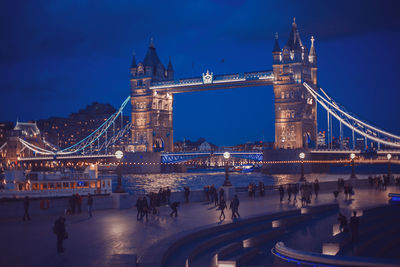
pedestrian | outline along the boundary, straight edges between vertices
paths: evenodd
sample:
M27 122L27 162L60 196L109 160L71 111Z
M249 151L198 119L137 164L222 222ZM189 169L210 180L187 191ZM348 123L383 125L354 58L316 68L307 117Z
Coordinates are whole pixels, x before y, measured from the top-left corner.
M223 215L223 221L224 219L225 221L225 216L224 211L227 206L226 205L226 201L225 203L224 197L221 197L220 199L219 208L221 211L219 218L221 222L222 221L221 217L222 218Z
M23 203L24 209L23 221L28 220L30 220L29 211L29 207L30 203L29 196L26 196L24 199Z
M221 187L220 187L219 192L219 196L220 202L224 197L224 189Z
M339 222L339 228L340 232L343 232L347 230L347 219L343 214L339 212L338 220Z
M138 197L136 202L137 214L137 219L138 221L141 220L142 208L142 197Z
M279 186L280 201L281 203L283 201L284 195L284 189L282 185Z
M186 186L184 188L184 192L185 202L187 203L189 202L190 188Z
M76 199L77 207L77 211L80 215L81 212L82 198L77 192L76 194Z
M297 195L299 191L298 184L294 184L292 189L294 197L294 202L297 202Z
M172 211L170 215L172 218L175 213L175 217L179 216L178 215L178 213L177 208L178 208L180 203L178 202L173 202L171 205L171 207Z
M89 193L88 192L88 197L87 201L88 211L89 217L92 217L92 213L93 199L92 195Z
M292 191L292 187L290 183L288 186L287 184L287 190L288 198L288 202L292 201L291 200Z
M350 220L351 238L352 242L356 242L358 239L359 220L360 219L356 216L357 214L357 212L355 211L353 211L353 215Z
M74 214L75 212L75 208L76 200L75 200L76 198L74 194L73 194L70 199L69 201L71 213Z
M235 195L231 203L232 209L232 219L237 217L240 218L240 215L238 211L239 206L240 202L237 195Z
M260 196L263 197L264 196L265 188L265 186L263 182L261 181L259 182L259 186Z
M318 194L320 187L318 179L315 179L314 186L315 197L316 199L318 198Z
M218 194L216 188L214 191L214 205L217 206L218 204Z
M145 215L146 217L146 222L148 222L149 205L147 199L145 195L142 200L142 206L141 204L142 213L141 218L142 220Z
M170 203L171 191L169 187L167 187L166 192L167 204L170 205Z
M65 222L65 218L62 216L60 216L55 222L53 228L54 235L55 233L57 237L57 252L60 253L64 252L63 241L68 238L68 234L66 231Z

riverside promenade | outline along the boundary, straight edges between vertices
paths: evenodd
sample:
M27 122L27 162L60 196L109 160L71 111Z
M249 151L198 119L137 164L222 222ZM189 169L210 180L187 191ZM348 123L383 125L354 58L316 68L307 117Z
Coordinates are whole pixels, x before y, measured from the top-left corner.
M33 216L31 221L22 221L23 210L21 205L21 217L0 219L0 266L134 266L137 260L140 266L148 266L149 257L161 257L171 241L183 235L197 230L232 222L230 209L226 211L227 218L224 222L219 222L219 213L214 206L203 202L195 202L186 204L182 202L177 219L169 216L171 211L169 207L161 207L159 216L150 215L148 223L136 220L136 208L120 210L112 209L95 211L91 219L85 210L80 214L67 217L66 227L70 237L64 242L65 252L59 255L56 250L56 236L52 233L52 228L57 216L53 215L47 215ZM266 197L257 197L253 200L241 193L239 210L242 219L301 207L299 200L296 205L287 202L286 193L284 202L280 203L278 193L269 191ZM345 215L349 218L351 210L359 210L387 204L389 192L400 192L398 188L391 186L385 191L371 189L365 186L361 188L355 188L355 194L351 200L345 200L342 192L339 196L337 202ZM313 196L311 206L335 203L332 191L320 192L318 199Z

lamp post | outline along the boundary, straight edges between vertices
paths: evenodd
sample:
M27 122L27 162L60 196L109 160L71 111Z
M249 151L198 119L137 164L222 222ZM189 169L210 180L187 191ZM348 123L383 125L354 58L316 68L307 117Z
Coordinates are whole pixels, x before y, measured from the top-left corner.
M305 153L303 152L302 151L299 155L299 157L301 161L301 174L300 181L306 181L304 174L304 163Z
M118 164L116 168L117 176L117 186L115 192L118 193L125 193L125 191L122 186L122 178L121 167L119 165L120 162L123 157L123 152L119 150L115 152L115 156L118 161Z
M356 156L354 153L352 153L350 154L351 162L352 169L350 178L356 178L355 171L354 160Z
M224 152L223 157L224 157L226 161L225 168L225 179L223 185L224 186L232 186L231 182L229 180L229 165L228 167L229 163L230 153L228 152Z
M392 157L393 156L389 153L388 155L387 153L388 165L388 176L390 180L391 174L391 161L390 161Z

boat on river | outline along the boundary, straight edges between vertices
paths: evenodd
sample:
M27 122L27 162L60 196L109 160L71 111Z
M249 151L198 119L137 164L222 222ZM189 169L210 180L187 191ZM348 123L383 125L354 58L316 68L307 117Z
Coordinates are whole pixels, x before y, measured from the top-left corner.
M66 169L62 171L52 172L40 172L25 170L9 170L5 171L4 176L1 182L0 191L0 198L18 198L27 196L35 198L36 197L54 197L69 196L73 194L87 195L88 193L95 194L110 194L112 191L112 178L99 178L97 165L90 165L82 172L76 172Z

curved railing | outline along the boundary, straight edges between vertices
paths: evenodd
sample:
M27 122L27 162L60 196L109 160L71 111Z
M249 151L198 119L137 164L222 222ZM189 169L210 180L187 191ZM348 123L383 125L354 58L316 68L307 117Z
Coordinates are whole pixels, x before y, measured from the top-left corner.
M348 257L344 256L335 256L299 250L294 249L286 247L283 242L277 242L275 247L271 249L271 253L282 260L291 263L298 265L323 266L325 267L330 266L352 266L356 267L360 266L379 267L394 267L399 266L398 264L375 258Z

